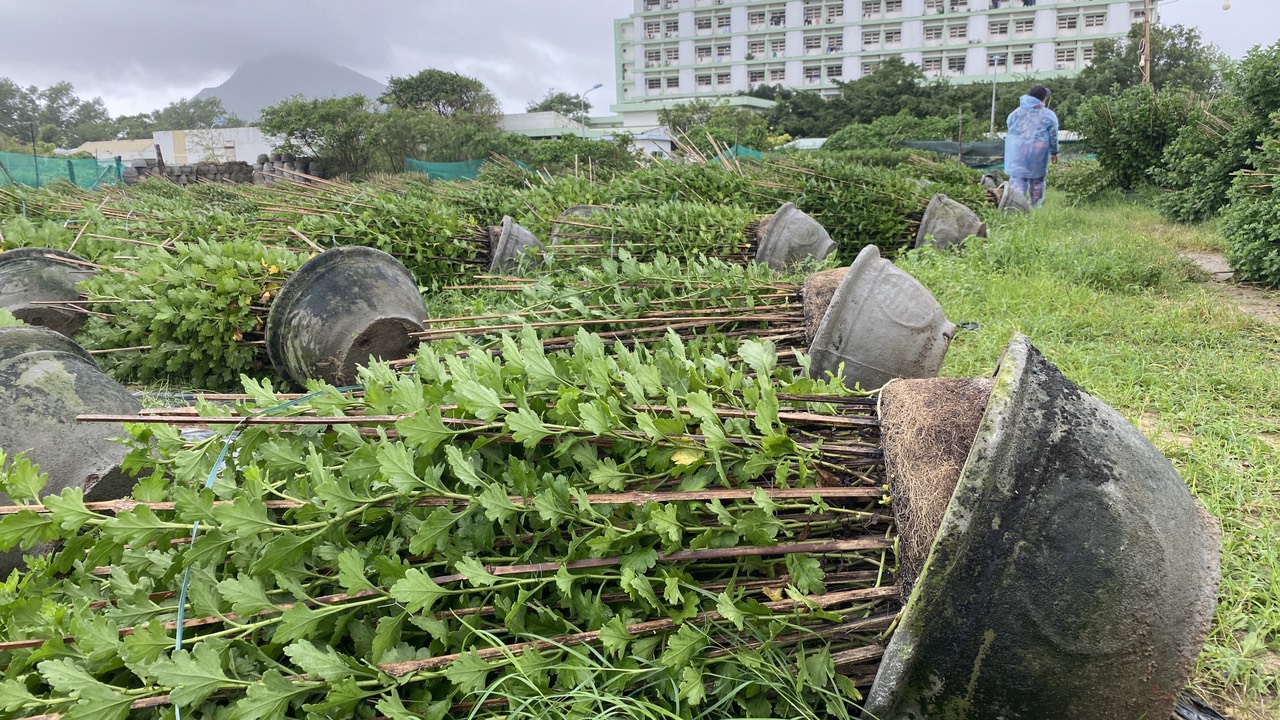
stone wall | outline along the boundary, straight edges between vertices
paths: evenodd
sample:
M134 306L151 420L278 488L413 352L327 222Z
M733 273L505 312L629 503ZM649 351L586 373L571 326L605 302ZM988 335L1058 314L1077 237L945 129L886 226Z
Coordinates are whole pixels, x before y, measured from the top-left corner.
M250 163L241 161L233 162L181 164L166 164L162 166L153 158L131 160L123 171L123 178L126 184L133 184L143 177L161 177L183 186L201 181L263 184L272 182L281 177L299 173L321 177L321 169L318 163L309 158L295 158L290 155L275 154L269 155L259 155L256 162Z

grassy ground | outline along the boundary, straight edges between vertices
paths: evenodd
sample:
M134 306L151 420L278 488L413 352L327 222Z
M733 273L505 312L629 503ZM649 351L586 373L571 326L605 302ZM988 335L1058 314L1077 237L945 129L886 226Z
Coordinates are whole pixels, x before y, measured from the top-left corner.
M1223 575L1216 623L1195 676L1196 689L1241 718L1273 718L1280 715L1280 482L1280 330L1243 315L1179 255L1178 251L1219 249L1222 242L1211 227L1181 227L1168 224L1142 204L1117 201L1077 208L1053 202L1033 216L995 218L990 239L971 244L963 257L920 251L898 261L935 293L954 322L977 321L981 329L957 336L942 373L954 376L988 375L1014 331L1023 332L1072 379L1128 416L1168 455L1191 488L1223 526Z

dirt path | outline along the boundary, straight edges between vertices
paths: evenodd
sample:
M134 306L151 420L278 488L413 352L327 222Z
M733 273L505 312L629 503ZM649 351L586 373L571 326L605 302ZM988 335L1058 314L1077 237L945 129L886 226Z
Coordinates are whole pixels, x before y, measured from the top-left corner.
M1245 313L1265 322L1280 324L1280 293L1237 283L1232 281L1234 274L1224 256L1220 253L1188 252L1181 255L1193 262L1212 277L1213 284Z

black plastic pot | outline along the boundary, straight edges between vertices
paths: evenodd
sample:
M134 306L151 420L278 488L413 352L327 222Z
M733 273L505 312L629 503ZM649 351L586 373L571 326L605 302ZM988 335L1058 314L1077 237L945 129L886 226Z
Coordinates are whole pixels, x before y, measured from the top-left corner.
M942 193L933 197L926 208L913 246L917 248L927 245L941 249L963 246L965 240L970 236L987 237L987 226L973 210Z
M127 435L120 424L78 423L76 417L82 414L136 414L142 406L124 387L101 372L94 361L80 346L64 336L44 328L14 327L0 329L0 447L10 460L21 452L49 476L41 495L56 495L68 488L81 488L87 501L101 501L128 497L135 482L119 468L127 452L126 447L112 439ZM21 551L0 552L0 577L20 565ZM0 493L0 503L11 504L11 500Z
M337 385L349 385L355 381L358 368L373 359L396 360L410 356L418 342L411 334L421 331L427 315L425 303L412 274L390 254L371 248L352 246L331 249L311 259L298 270L281 289L270 310L265 331L268 355L277 372L302 386L311 378Z
M764 223L765 229L758 243L755 261L775 269L780 270L807 259L822 260L835 250L836 245L822 225L791 203L786 203Z
M94 272L86 266L66 260L83 261L80 257L63 251L45 248L19 248L0 253L0 307L9 310L14 316L32 326L45 327L69 337L75 336L88 316L84 313L43 303L77 301L81 298L76 284Z
M1216 523L1198 504L1166 458L1123 416L1067 379L1021 336L1016 336L999 363L990 399L933 544L891 640L865 707L866 717L881 720L991 720L1116 720L1169 718L1195 666L1213 617L1219 578L1219 541Z

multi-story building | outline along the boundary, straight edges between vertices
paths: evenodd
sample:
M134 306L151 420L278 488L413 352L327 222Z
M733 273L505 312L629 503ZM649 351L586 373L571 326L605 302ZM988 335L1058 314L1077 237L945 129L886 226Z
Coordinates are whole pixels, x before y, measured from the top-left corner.
M647 120L660 108L683 100L730 95L762 85L779 85L826 94L838 92L836 81L852 81L871 73L886 58L898 56L921 67L927 77L970 83L1006 74L1048 79L1076 74L1092 61L1095 40L1123 37L1134 23L1144 22L1144 0L636 0L632 16L615 21L617 96L614 112Z

